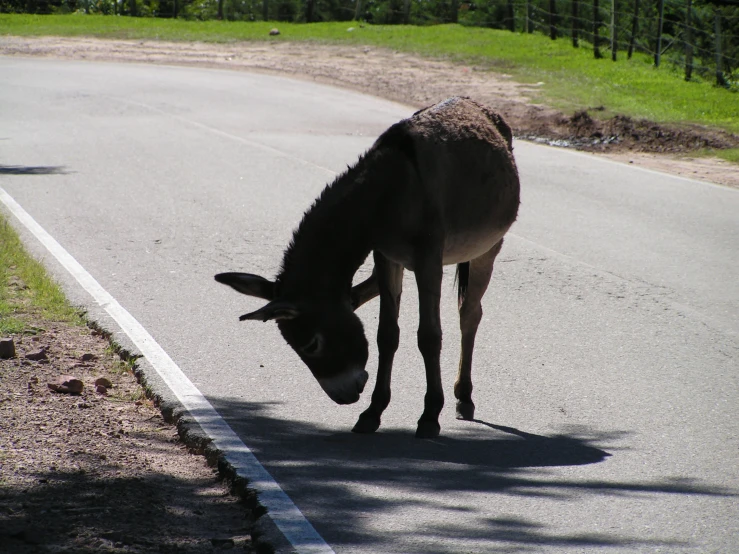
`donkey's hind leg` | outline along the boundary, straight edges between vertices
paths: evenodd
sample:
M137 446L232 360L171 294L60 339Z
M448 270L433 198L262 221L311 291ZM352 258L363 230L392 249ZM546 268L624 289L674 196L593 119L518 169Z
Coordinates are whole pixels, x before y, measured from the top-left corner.
M456 407L456 419L473 420L475 407L471 397L473 387L471 377L472 358L476 334L482 315L481 299L486 291L493 272L494 261L501 249L503 242L502 238L491 250L479 257L458 266L459 307L461 335L461 351L458 375L454 387L454 393L457 400Z
M404 269L402 265L393 262L384 257L380 252L374 252L375 268L373 274L377 279L380 297L380 317L377 338L379 360L377 378L370 405L360 416L353 429L356 433L371 433L377 430L380 425L381 415L388 405L391 397L391 375L394 356L399 344L399 328L397 323L402 289L403 273Z

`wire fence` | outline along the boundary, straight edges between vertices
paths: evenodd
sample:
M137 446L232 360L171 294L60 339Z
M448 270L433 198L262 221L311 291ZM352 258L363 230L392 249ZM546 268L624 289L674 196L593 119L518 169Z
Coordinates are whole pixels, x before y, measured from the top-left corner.
M367 19L384 23L406 22L420 24L455 22L516 32L545 34L554 40L569 40L575 48L590 48L596 58L610 58L615 61L632 57L636 51L653 57L656 66L666 63L682 70L687 81L697 77L714 80L720 86L739 90L739 5L719 6L686 0L493 0L462 2L454 14L454 1L440 2L435 6L433 0L411 0L410 5L373 2L369 0L366 15Z

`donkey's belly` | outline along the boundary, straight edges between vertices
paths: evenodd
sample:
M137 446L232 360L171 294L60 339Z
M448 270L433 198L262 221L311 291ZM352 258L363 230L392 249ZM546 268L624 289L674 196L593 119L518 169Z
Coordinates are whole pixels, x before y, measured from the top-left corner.
M444 265L455 264L469 261L480 256L488 251L503 238L509 228L479 231L461 230L446 237L443 259Z

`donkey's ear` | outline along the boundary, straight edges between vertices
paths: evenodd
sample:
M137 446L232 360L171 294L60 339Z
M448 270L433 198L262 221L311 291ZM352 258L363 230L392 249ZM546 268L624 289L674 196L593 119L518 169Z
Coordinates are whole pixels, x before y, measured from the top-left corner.
M230 286L239 292L243 294L272 301L274 297L275 283L260 276L251 274L232 272L227 273L222 273L215 275L215 280L220 283Z
M287 320L297 318L300 314L299 309L293 303L277 300L269 303L262 308L254 312L240 316L240 321L249 320L256 320L265 322L269 320Z

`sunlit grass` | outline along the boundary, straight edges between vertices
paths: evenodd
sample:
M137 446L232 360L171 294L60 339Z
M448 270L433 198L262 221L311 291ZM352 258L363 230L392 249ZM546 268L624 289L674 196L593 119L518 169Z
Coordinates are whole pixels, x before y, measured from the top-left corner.
M739 133L739 95L704 82L685 82L681 74L667 65L655 70L650 57L638 53L629 61L623 52L617 63L607 59L596 60L588 47L574 49L566 38L554 41L540 34L526 34L456 25L441 25L428 27L364 25L353 22L302 24L263 22L186 21L165 19L75 15L57 16L0 15L0 33L18 35L94 36L107 38L221 42L246 41L307 41L377 46L478 65L511 75L520 81L528 83L543 82L537 99L569 112L585 108L604 107L603 115L618 113L659 122L704 124ZM272 37L267 33L276 25L281 35Z
M33 328L27 323L28 318L23 315L35 314L52 321L61 321L77 324L84 324L83 319L79 312L70 305L59 287L48 275L42 265L28 254L16 233L0 213L0 335L4 336L18 333L33 332Z
M724 150L714 151L714 155L715 155L727 161L739 164L739 148L728 149Z
M695 152L691 152L690 156L703 157L717 157L733 163L739 164L739 148L734 148L722 150L718 150L710 148L706 148Z

